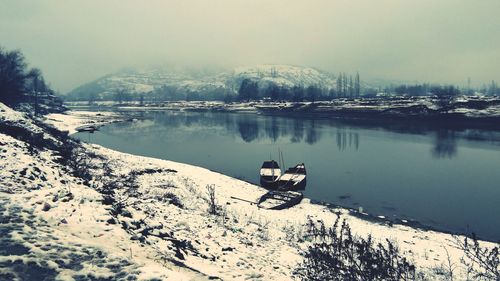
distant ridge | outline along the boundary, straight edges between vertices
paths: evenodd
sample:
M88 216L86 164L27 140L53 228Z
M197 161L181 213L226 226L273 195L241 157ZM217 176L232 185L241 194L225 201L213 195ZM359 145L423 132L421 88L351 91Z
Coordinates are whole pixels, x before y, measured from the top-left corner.
M273 83L282 87L300 86L307 87L312 85L328 89L336 86L335 76L328 72L309 67L286 65L262 64L264 65L237 67L231 70L219 70L215 71L204 69L169 67L162 67L146 69L128 69L107 75L77 87L67 94L67 100L87 100L90 96L94 99L110 99L118 89L124 89L132 95L143 95L152 94L155 89L162 87L170 87L183 94L196 93L201 96L210 94L214 92L222 92L226 94L236 94L242 81L247 78L258 82L259 87L264 88Z

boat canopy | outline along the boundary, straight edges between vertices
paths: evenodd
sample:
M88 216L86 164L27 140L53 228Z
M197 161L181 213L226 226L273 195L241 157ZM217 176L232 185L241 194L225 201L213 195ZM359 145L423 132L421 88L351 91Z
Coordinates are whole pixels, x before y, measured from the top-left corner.
M271 161L264 161L262 165L262 168L275 169L279 169L279 166L277 162L273 160L269 160Z

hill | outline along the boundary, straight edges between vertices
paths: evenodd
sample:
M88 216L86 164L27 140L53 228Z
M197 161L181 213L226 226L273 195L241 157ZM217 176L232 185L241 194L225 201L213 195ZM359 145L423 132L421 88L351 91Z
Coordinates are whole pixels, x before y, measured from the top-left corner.
M130 69L107 75L78 87L67 94L67 100L112 100L118 91L125 91L127 94L125 98L137 98L142 95L151 96L167 93L176 99L180 99L195 95L202 99L209 99L215 96L235 95L244 79L251 79L257 82L260 88L265 88L272 84L289 88L296 86L308 87L312 85L328 89L335 86L335 79L333 75L327 72L308 67L284 65L260 65L239 67L231 70L218 70L172 67L141 69Z

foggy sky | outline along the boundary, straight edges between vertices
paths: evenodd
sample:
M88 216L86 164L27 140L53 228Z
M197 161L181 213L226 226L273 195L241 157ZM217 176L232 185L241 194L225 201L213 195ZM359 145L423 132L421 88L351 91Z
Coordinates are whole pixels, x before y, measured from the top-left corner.
M22 49L30 65L41 68L47 80L58 90L65 92L81 84L126 67L156 65L167 63L227 67L268 63L292 64L317 67L334 73L359 71L363 77L465 84L467 77L471 77L474 84L500 79L500 0L315 0L179 0L175 1L103 0L63 0L55 1L0 0L0 46L9 49Z

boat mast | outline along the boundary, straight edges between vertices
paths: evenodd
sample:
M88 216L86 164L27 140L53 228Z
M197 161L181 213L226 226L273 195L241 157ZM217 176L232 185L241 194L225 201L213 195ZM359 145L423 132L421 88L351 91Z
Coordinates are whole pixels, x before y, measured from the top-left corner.
M273 165L271 164L272 165L271 168L271 176L273 180L274 178L274 174L275 174ZM272 154L270 151L270 158L272 164L274 161L272 158Z
M279 150L279 160L281 163L280 162L280 167L285 167L283 154L281 150Z

